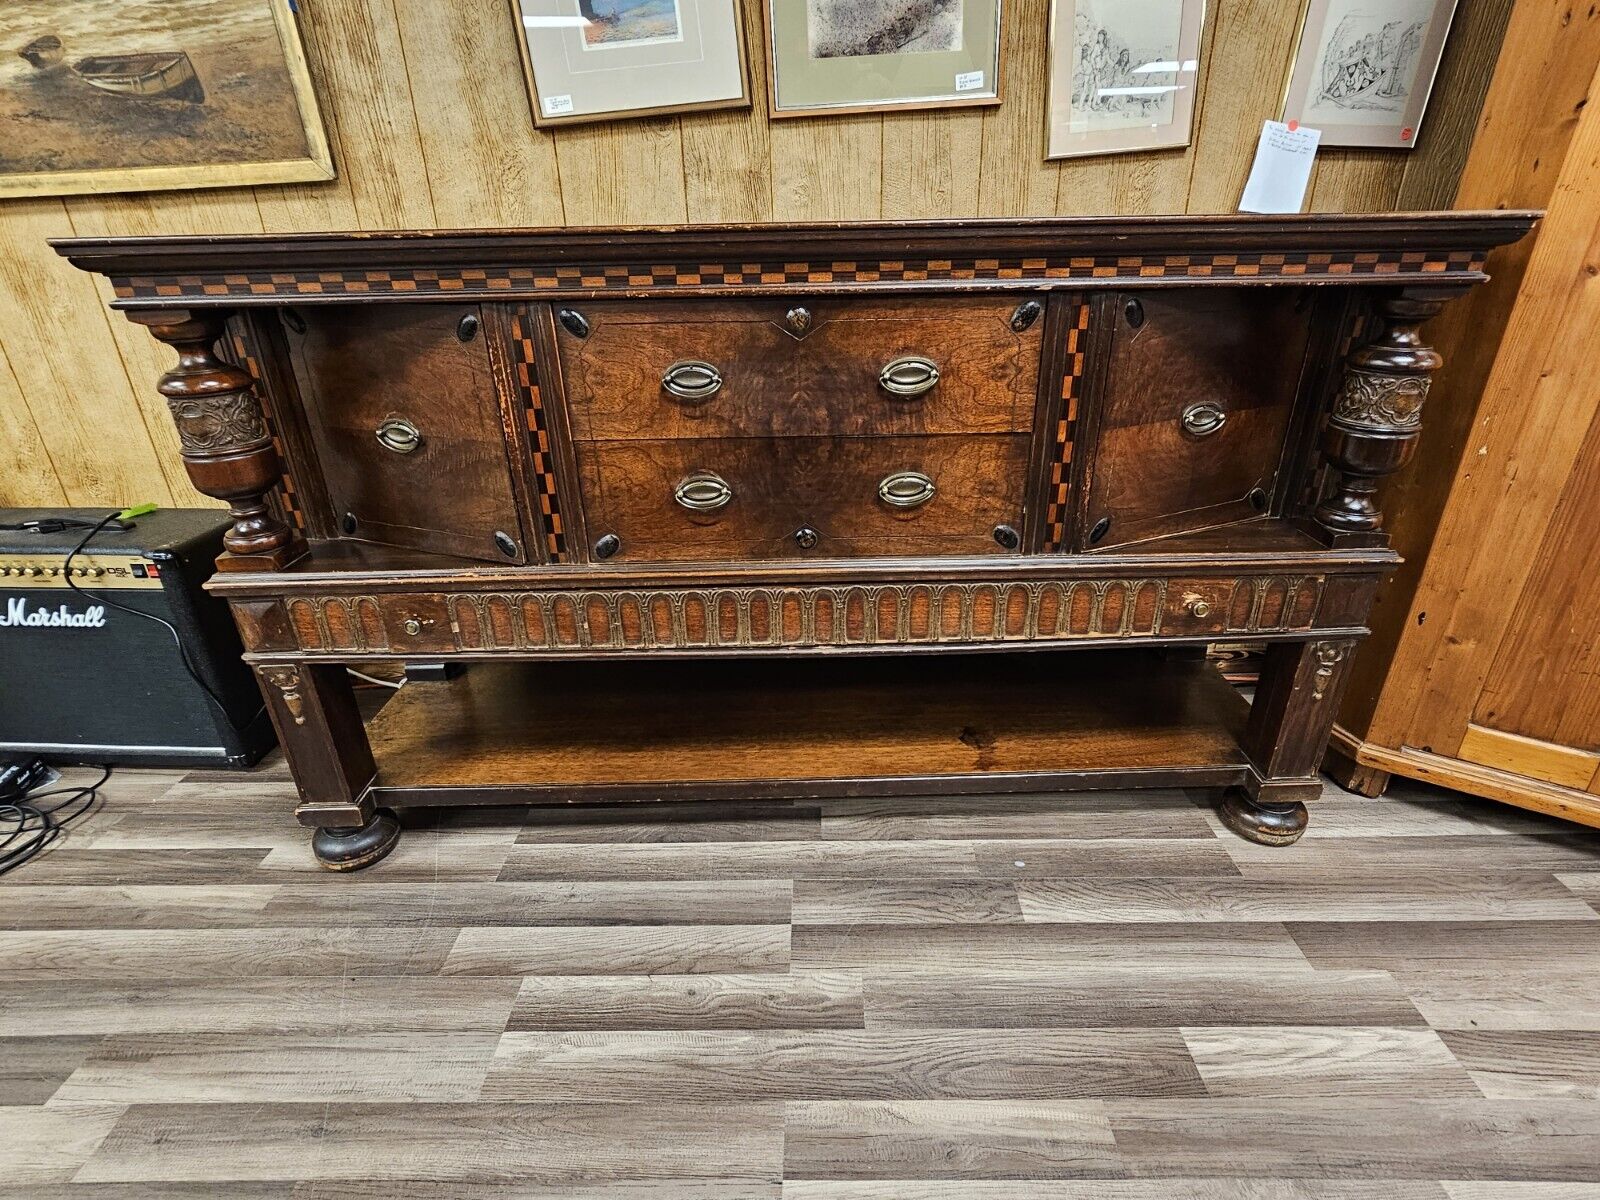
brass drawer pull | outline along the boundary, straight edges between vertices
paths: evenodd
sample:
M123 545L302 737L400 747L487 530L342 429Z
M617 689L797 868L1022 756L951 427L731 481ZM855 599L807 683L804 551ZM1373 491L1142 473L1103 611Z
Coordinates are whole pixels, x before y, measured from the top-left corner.
M1184 432L1194 437L1205 437L1217 433L1227 422L1227 414L1220 406L1210 402L1201 402L1190 406L1183 411L1180 418L1180 423Z
M706 400L721 388L723 380L718 369L710 363L694 360L676 362L668 367L662 378L662 388L678 398L690 401Z
M893 360L881 369L879 381L884 390L897 397L910 398L922 395L937 385L940 379L940 373L936 364L927 359L915 356L907 356Z
M730 485L718 475L710 472L696 472L681 480L674 489L674 498L681 507L696 512L714 512L723 508L733 500L734 494Z
M423 441L421 433L413 423L402 418L392 417L383 421L376 429L375 436L384 447L398 454L410 454L419 449Z
M885 477L878 486L878 494L881 500L893 507L903 509L918 508L933 499L936 493L936 487L932 478L918 471L901 471Z

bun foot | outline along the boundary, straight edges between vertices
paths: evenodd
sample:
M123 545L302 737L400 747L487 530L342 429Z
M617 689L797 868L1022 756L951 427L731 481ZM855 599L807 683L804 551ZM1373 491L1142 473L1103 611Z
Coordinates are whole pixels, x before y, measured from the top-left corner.
M1224 796L1218 808L1219 817L1228 828L1245 839L1262 845L1285 846L1298 841L1305 831L1308 821L1307 809L1303 803L1295 802L1285 805L1264 806L1252 800L1241 791L1231 788Z
M365 826L350 828L318 828L312 837L312 848L317 861L326 869L337 871L353 871L367 867L381 860L392 850L399 840L401 827L396 814L390 809L378 808Z

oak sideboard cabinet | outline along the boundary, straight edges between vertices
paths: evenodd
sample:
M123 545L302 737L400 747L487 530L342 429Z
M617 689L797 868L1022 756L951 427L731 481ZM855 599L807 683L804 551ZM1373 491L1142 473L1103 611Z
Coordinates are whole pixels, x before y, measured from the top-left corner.
M191 480L233 513L213 589L230 602L292 769L318 860L340 870L376 862L399 838L396 806L1037 791L1182 785L1222 790L1221 817L1245 838L1284 845L1300 836L1349 663L1380 579L1395 563L1372 496L1411 453L1437 359L1419 329L1452 298L1483 279L1488 252L1527 233L1537 214L1497 212L1358 217L1222 217L116 239L57 242L72 263L110 277L118 307L178 353L162 380ZM406 685L364 728L344 667L375 659L471 666ZM1214 639L1270 643L1254 704L1239 698L1197 651Z

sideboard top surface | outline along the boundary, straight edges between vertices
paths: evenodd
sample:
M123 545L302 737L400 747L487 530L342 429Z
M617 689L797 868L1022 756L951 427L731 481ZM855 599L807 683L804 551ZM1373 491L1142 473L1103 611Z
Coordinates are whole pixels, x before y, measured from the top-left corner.
M1355 215L1108 217L949 221L323 233L59 239L51 244L76 266L111 278L119 308L386 300L550 298L671 292L681 294L908 289L967 290L1294 283L1464 286L1481 281L1488 251L1524 236L1541 215L1533 211L1459 212Z

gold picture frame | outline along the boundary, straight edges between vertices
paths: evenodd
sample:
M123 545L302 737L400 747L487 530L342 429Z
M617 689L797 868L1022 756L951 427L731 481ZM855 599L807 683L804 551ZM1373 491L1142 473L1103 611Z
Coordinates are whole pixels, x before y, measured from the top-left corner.
M0 149L0 198L119 193L325 181L336 176L331 151L290 0L171 0L163 11L188 22L175 38L170 24L159 30L116 24L129 14L118 5L68 7L51 0L7 0L10 25L33 30L24 45L3 47L9 71L0 75L0 120L11 132L10 150ZM265 157L87 165L94 152L115 158L120 144L123 156L214 146L237 155L241 144L260 147ZM74 164L59 169L6 169L11 161L26 163L45 153ZM221 76L229 87L208 89L205 81ZM26 141L30 123L34 126L36 149ZM239 29L255 29L256 37L238 37ZM60 113L39 106L60 101Z
M673 8L673 36L618 39L608 52L603 41L594 41L593 48L613 54L618 61L599 73L601 81L582 89L583 75L563 69L591 40L579 30L580 9L607 0L509 0L533 121L541 128L751 107L752 101L742 0L661 0L660 6ZM556 42L549 45L544 69L557 77L550 87L540 88L529 23L533 19L550 19ZM613 99L620 94L640 98L648 92L652 71L656 88L665 87L677 96L662 103L633 103L625 98L614 108L597 108L581 94L586 90ZM670 46L687 42L718 63L709 73L703 62L673 54ZM695 88L731 93L699 99L690 98ZM556 62L558 49L566 63Z
M938 30L929 30L929 44L914 51L877 49L869 34L847 29L833 39L837 43L818 53L819 36L811 25L819 15L844 8L851 0L763 0L770 119L1000 105L1000 39L1004 0L958 0L960 19L955 37L939 41Z

